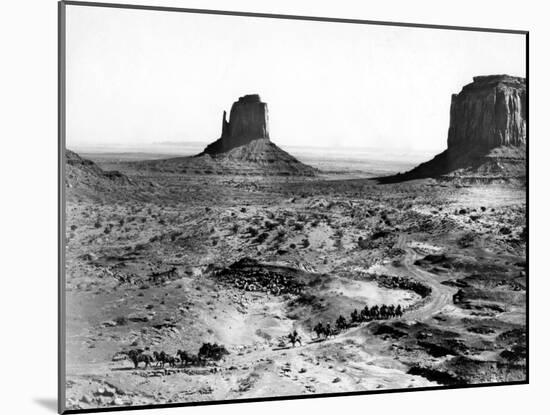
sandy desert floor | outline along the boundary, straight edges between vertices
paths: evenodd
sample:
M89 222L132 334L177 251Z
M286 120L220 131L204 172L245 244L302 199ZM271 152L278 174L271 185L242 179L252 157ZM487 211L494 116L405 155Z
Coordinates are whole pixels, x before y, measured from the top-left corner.
M71 409L251 398L525 380L526 374L526 195L524 186L463 184L426 180L384 185L368 179L345 180L235 177L211 175L184 175L137 171L129 167L124 170L133 184L108 190L67 188L66 270L67 338L67 406ZM230 353L221 360L199 365L136 368L124 353L138 348L175 354L178 348L195 354L205 342L223 344ZM352 311L383 304L404 307L403 317L357 322L327 338L316 336L313 327L320 322L333 326L341 314L349 323ZM292 347L286 335L296 329L303 342ZM267 282L257 275L277 276Z

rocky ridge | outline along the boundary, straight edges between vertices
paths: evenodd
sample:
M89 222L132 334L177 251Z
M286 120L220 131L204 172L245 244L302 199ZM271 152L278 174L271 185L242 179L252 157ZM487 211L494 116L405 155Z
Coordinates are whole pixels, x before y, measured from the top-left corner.
M125 186L133 183L126 175L118 171L105 171L92 161L82 157L72 151L67 149L65 152L65 183L68 188L85 188L110 187L113 185Z

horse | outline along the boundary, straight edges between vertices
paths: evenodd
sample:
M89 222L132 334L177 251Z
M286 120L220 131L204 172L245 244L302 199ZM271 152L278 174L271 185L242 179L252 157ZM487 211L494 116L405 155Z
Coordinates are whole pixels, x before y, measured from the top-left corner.
M181 361L181 365L183 366L187 366L188 364L193 365L199 365L201 362L198 356L190 354L186 351L179 349L176 354L179 357Z
M288 334L288 336L287 336L292 344L292 347L295 347L295 344L298 343L302 346L301 338L298 334L296 330L292 331L294 332Z
M149 365L153 363L153 357L140 351L141 350L131 350L128 352L128 356L133 363L134 363L135 369L137 369L139 365L140 361L145 363L145 367L143 368L147 369Z
M324 328L321 323L318 323L313 329L317 336L317 338L321 338L321 335L324 334Z
M175 367L176 365L176 358L173 356L169 355L165 355L165 359L164 362L169 364L170 367Z
M338 330L342 331L346 329L348 325L346 320L341 314L336 321L336 326Z
M335 336L336 335L336 331L331 328L330 323L327 323L323 330L326 340L327 339L331 336Z
M155 351L154 350L153 355L157 364L157 367L164 367L166 361L167 354L163 351L159 352Z
M396 317L402 317L403 313L403 311L401 306L400 304L396 306L395 313Z

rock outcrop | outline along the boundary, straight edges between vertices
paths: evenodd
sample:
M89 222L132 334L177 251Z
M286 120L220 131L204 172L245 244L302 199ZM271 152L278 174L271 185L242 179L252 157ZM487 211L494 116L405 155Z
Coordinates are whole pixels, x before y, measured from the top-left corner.
M480 181L506 180L525 176L525 169L527 130L526 117L527 93L525 79L506 75L476 76L473 82L465 86L459 94L454 94L451 101L450 122L447 141L447 149L429 161L404 174L385 179L385 181L398 181L440 176L469 178Z
M88 159L82 157L73 151L66 149L65 154L65 183L66 195L69 200L86 198L97 199L103 199L112 195L121 195L135 192L135 183L124 174L118 171L113 171L105 170L100 167L94 162Z
M226 112L223 113L221 138L206 147L203 153L213 155L223 153L240 146L245 145L257 139L265 139L269 140L268 115L267 103L262 102L258 94L241 96L238 101L233 103L230 113L229 123L226 119Z
M513 77L505 75L486 76L474 77L474 82L465 86L460 93L452 95L450 123L447 144L450 153L462 152L466 149L483 153L500 146L520 146L526 144L526 86L524 78Z
M65 168L66 172L65 176L65 180L67 187L91 186L95 186L101 183L107 184L128 185L132 184L131 180L125 175L118 171L107 171L100 168L97 164L90 160L82 157L73 151L66 149L65 154L65 159L66 163Z

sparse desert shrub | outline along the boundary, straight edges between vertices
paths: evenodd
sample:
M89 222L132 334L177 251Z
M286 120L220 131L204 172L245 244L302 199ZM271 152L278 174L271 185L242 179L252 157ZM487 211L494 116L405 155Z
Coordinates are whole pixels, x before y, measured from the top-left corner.
M77 228L77 226L75 225L71 225L70 229L73 231L75 231Z
M371 236L372 241L373 240L385 237L389 235L390 233L389 231L384 229L379 228L375 230Z
M458 239L457 243L460 248L466 248L470 247L474 244L476 236L474 232L468 232L462 236Z
M359 237L357 243L360 249L368 249L370 246L369 241L361 237Z
M302 223L296 222L294 226L294 229L298 231L300 231L304 229L304 224Z
M239 230L239 225L236 223L234 223L231 227L230 229L233 234L237 234Z
M127 318L123 316L118 316L120 317L115 318L115 320L114 320L118 326L122 326L127 324L128 322Z
M255 240L256 242L260 244L266 241L269 236L270 235L266 232L262 232L264 233L259 234Z
M510 228L506 227L501 227L499 231L499 233L503 235L507 235L511 234L512 230L511 232Z
M302 247L305 248L309 247L310 245L310 243L308 239L306 238L305 237L302 241Z
M102 224L100 220L99 219L94 223L94 227L97 229L102 227Z
M272 222L268 221L265 221L264 223L264 227L269 230L273 230L277 225L277 223Z
M247 232L253 237L254 237L258 235L258 230L255 228L250 226L250 227L247 228Z

